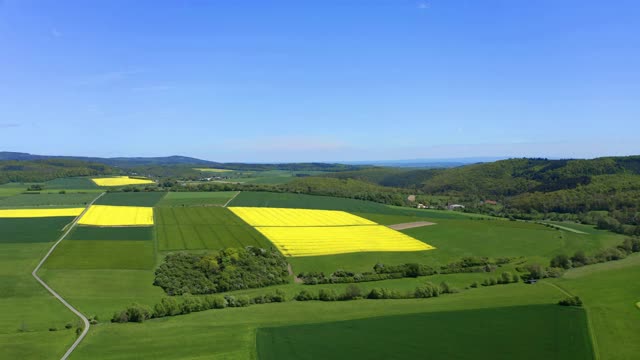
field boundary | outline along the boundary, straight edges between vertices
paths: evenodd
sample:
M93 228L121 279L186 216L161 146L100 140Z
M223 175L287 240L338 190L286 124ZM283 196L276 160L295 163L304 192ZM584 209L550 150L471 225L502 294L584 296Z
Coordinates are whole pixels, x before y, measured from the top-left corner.
M61 358L61 360L66 360L80 343L88 333L90 326L89 320L80 312L71 305L61 296L56 292L37 275L37 273L48 258L59 244L71 231L93 203L105 194L107 192L103 192L95 198L92 202L88 204L83 212L77 216L60 238L54 243L47 253L41 260L32 272L32 276L50 293L66 307L83 321L84 325L83 331L76 340Z
M242 191L237 191L235 195L226 202L226 203L222 206L226 208L230 202L234 200L240 193Z

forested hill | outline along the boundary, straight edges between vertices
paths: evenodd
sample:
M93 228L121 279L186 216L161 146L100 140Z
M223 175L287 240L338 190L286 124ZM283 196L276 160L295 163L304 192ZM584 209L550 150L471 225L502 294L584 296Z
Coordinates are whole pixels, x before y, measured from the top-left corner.
M42 182L59 178L81 176L90 176L116 174L120 171L108 165L77 160L59 159L48 159L46 160L22 161L0 161L0 184L11 182Z
M449 169L410 170L394 168L376 168L357 171L336 173L329 176L345 179L350 178L365 181L385 186L411 188L430 194L469 195L496 197L512 196L530 192L550 192L559 190L574 189L580 186L588 185L594 181L594 177L606 175L640 175L640 156L631 156L627 157L610 157L587 160L512 159L471 165Z

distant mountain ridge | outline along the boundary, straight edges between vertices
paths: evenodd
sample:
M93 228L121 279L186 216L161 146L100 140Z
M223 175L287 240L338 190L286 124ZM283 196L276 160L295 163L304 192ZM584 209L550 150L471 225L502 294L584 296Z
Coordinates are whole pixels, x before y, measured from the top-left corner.
M94 162L105 164L112 166L126 167L130 166L153 165L173 165L188 164L214 166L221 163L189 157L176 155L163 157L119 157L107 158L97 157L67 156L41 155L17 152L0 151L0 160L27 161L57 159L77 160L81 161Z

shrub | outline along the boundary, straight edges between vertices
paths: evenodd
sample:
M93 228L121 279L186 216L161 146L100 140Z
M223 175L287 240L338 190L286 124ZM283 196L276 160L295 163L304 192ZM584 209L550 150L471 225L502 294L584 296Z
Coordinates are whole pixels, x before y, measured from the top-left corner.
M440 295L440 288L437 286L429 282L426 282L425 284L416 288L414 292L414 296L417 298L425 298L436 297Z
M74 326L70 323L67 323L65 326L66 329L70 329Z
M124 310L118 313L115 313L111 320L113 322L143 322L148 319L150 319L152 315L152 311L148 306L137 304L132 304Z
M559 301L558 304L564 306L575 306L579 307L583 304L581 300L578 296L574 296L572 297L568 297Z
M346 288L344 294L342 298L344 300L353 300L362 298L362 292L359 286L358 286L354 284L349 284Z
M334 290L332 289L321 289L318 295L318 299L322 301L334 301L338 300L338 296Z
M568 256L564 254L559 254L561 255L557 255L551 259L550 263L550 267L555 268L559 268L568 269L572 267L571 261L569 257Z
M300 301L308 301L313 300L316 298L315 297L311 292L306 290L303 290L295 296L295 300Z

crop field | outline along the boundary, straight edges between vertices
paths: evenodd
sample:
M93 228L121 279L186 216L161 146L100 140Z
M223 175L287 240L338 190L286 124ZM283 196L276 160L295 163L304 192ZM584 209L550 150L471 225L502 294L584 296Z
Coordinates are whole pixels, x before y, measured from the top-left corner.
M59 208L57 209L0 209L0 218L29 218L52 217L75 217L81 214L84 210L84 208Z
M136 185L155 184L155 182L151 180L147 179L143 179L133 178L126 176L117 176L113 177L91 178L96 185L103 187L122 186L132 185Z
M229 200L239 192L233 191L221 191L219 192L169 192L158 204L158 206L165 206L169 207L174 206L208 206L215 205L222 206Z
M376 225L376 223L361 217L356 216L343 211L279 208L253 207L228 207L232 212L241 218L250 225L256 227L268 227L273 226L284 227L291 226L289 227L305 226L309 227L316 226L335 226L358 225Z
M156 209L156 217L157 221L156 228L159 251L187 249L191 250L202 249L219 249L227 247L255 246L265 248L271 247L269 241L257 231L245 223L226 208L216 207L161 207Z
M61 229L67 224L72 221L74 217L55 217L51 218L0 218L0 292L0 328L0 359L35 359L60 358L75 338L75 332L64 328L67 323L75 324L77 318L60 303L51 296L31 275L32 270L54 241L61 237ZM59 331L48 331L52 327Z
M103 226L138 226L153 225L154 221L153 216L153 207L120 206L92 205L79 221L78 224L82 225Z
M66 238L70 240L149 240L153 240L153 227L146 226L140 227L129 226L125 227L107 227L85 226L76 226Z
M0 208L36 207L73 207L84 206L91 202L98 195L94 193L87 193L47 194L41 193L39 194L20 194L5 198L0 200Z
M60 178L48 181L44 183L44 189L55 189L59 190L64 189L80 189L87 190L91 189L95 190L99 190L98 186L90 178L84 177L72 177L68 178Z
M243 191L230 202L229 207L264 207L314 209L327 210L340 210L350 212L396 214L397 212L385 205L366 201L325 196L317 196L301 194L260 192L247 192Z
M109 192L98 199L94 205L128 206L153 207L168 193L165 192Z
M121 240L117 241L107 240L63 240L55 250L44 265L46 269L138 269L142 270L147 269L152 269L155 264L155 255L153 242L149 241L141 241Z
M593 359L592 351L586 324L586 317L583 310L552 305L537 305L500 308L390 316L346 321L258 329L257 337L257 350L259 360L284 359L352 359L356 358L377 359L399 359L422 358L427 354L429 359L532 359L574 359L578 360ZM532 339L536 339L536 346L531 346Z
M369 225L367 226L305 227L257 227L256 229L272 241L285 256L291 256L295 257L327 255L360 252L406 252L432 250L433 247L404 234L380 225Z
M232 172L235 170L227 169L208 168L195 168L193 169L199 171L203 172L220 173Z

